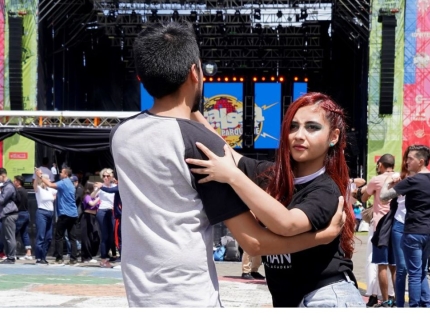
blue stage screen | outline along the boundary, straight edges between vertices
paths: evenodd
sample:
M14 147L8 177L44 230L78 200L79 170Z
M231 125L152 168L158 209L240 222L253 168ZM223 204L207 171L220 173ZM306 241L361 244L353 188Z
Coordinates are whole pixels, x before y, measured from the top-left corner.
M149 109L153 106L154 100L154 99L147 91L143 86L144 85L140 84L141 92L141 111Z
M203 90L204 94L204 107L203 114L206 119L231 147L236 148L242 148L243 120L243 83L209 83L205 82Z
M307 84L306 82L294 82L293 85L293 101L294 101L306 93L307 93L308 89Z
M255 136L254 149L274 149L278 148L279 144L281 124L281 83L256 83L254 88L255 96L254 100L255 114L254 134Z

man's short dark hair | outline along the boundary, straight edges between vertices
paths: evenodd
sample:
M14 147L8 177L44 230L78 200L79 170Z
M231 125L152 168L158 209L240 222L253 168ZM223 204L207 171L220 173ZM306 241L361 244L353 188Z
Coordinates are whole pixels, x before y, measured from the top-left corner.
M18 181L19 181L20 185L23 186L24 186L24 184L25 180L23 176L19 175L15 176L14 175L14 179Z
M47 157L43 157L42 161L42 165L44 166L48 166L49 164L49 158Z
M185 82L189 74L191 66L195 63L199 70L200 55L198 46L194 31L190 24L181 24L176 22L172 22L168 24L156 23L149 23L144 25L145 29L138 35L134 42L133 48L137 74L142 84L151 96L158 99L173 93L177 91L181 85Z
M393 155L389 154L384 154L384 155L380 157L380 158L377 162L378 164L381 163L383 167L387 169L390 168L394 168L395 164L395 159Z
M7 170L5 168L1 167L0 170L0 175L4 175L3 174L7 175Z
M63 170L67 171L66 172L68 177L70 178L72 175L72 169L69 167L63 167Z
M424 161L424 166L427 167L429 163L430 157L430 150L428 146L424 145L413 145L409 147L409 152L414 151L416 152L416 157L419 159L423 159Z

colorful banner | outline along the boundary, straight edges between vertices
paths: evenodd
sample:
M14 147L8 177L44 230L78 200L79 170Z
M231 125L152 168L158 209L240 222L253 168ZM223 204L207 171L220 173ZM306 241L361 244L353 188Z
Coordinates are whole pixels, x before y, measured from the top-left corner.
M255 120L254 131L255 138L254 149L277 149L279 144L282 112L281 107L281 83L256 83L254 88L255 96L254 106L255 110Z
M243 122L243 83L204 83L204 112L203 114L206 119L231 147L236 148L242 148Z
M369 43L369 68L368 101L368 147L367 170L367 180L375 175L376 159L387 153L393 154L397 160L396 169L400 168L399 160L402 154L402 133L403 111L403 104L404 46L404 18L405 0L376 0L372 2L371 29ZM380 58L382 30L382 23L377 22L380 9L396 16L397 24L396 28L394 86L393 115L379 115L380 80L381 62Z
M24 33L22 37L22 42L23 46L22 51L23 85L23 98L24 110L37 110L37 49L38 27L37 12L38 0L30 0L22 1L6 0L6 13L17 14L22 17ZM33 141L15 134L13 137L4 140L3 149L3 165L7 170L10 177L18 174L34 172L35 152L35 144ZM5 72L4 109L10 110L9 86L8 67L9 52L8 41L5 41ZM5 39L9 39L8 16L6 14L6 26Z
M406 4L405 27L405 58L404 67L405 71L404 78L404 102L403 125L403 151L411 144L422 144L430 146L430 21L429 19L430 9L427 2L414 0L408 0Z

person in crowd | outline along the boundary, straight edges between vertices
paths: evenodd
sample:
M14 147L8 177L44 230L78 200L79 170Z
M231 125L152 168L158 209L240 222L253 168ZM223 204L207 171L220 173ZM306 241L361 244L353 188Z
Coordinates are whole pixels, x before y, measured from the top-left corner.
M99 182L95 184L95 187L101 190L101 191L114 194L114 198L113 209L115 221L114 226L114 239L115 245L118 249L120 256L119 258L115 259L115 262L121 262L122 241L121 236L121 227L122 207L122 203L119 191L118 182L115 178L113 179L114 185L110 187L108 187Z
M82 213L82 204L84 193L84 188L80 183L78 178L76 175L72 175L70 179L75 187L76 191L75 192L75 199L76 205L78 212L78 222L80 221L80 217ZM71 251L71 245L68 236L67 231L65 232L65 236L64 238L66 243L67 249L67 253L70 257ZM81 253L81 242L77 237L76 241L77 245L77 257L79 257Z
M356 226L355 227L355 231L358 231L362 218L361 213L363 209L362 203L357 201L353 206L353 210L355 217Z
M430 252L430 171L427 167L430 160L430 147L423 145L413 145L409 147L406 163L408 171L414 174L402 180L400 176L393 176L387 177L383 186L381 194L381 200L386 201L399 196L405 196L405 203L406 213L402 241L403 249L408 275L409 307L430 307L430 291L427 276L427 262Z
M16 222L18 219L18 207L16 203L17 199L17 195L15 187L7 175L7 170L4 168L0 168L0 182L2 185L0 196L0 217L2 225L2 236L4 248L4 252L7 258L0 262L2 264L14 264L16 259Z
M345 201L339 196L339 204L330 210L337 213L327 229L291 237L280 236L259 225L248 208L229 185L213 182L204 185L195 183L199 175L191 173L183 158L204 157L195 145L195 141L202 141L218 154L223 154L224 141L214 133L214 129L195 121L204 118L198 109L202 94L202 69L195 34L190 26L172 22L168 24L147 24L134 42L134 52L140 81L154 99L154 104L151 109L121 122L111 132L111 149L119 181L119 190L122 200L122 271L129 307L221 307L222 303L219 294L219 288L213 256L213 225L223 221L243 249L251 255L276 254L287 254L331 242L339 235L339 220L347 216L341 213Z
M42 174L46 174L49 176L49 180L52 182L56 181L55 180L55 176L54 175L49 167L49 158L47 157L43 157L41 167L40 165L39 170L41 170ZM33 180L36 179L36 175L34 173L33 176Z
M393 307L395 302L394 299L394 289L396 268L394 258L393 248L391 245L387 246L379 247L372 245L372 259L371 263L377 265L377 276L379 288L381 292L382 301L378 303L378 287L374 286L372 294L369 298L367 305L369 307ZM373 196L373 217L370 228L369 237L373 236L380 219L389 212L390 208L389 202L385 203L381 201L380 196L382 187L386 178L394 173L395 160L393 155L389 154L384 154L378 159L376 171L377 176L373 177L366 186L357 189L356 198L363 203L368 201L371 196ZM370 263L368 272L372 274L372 270L373 266ZM388 267L390 270L391 278L388 277ZM369 277L369 281L373 281L373 277Z
M58 179L58 170L57 165L54 161L54 163L52 163L51 171L54 177L54 180L52 181L57 181Z
M396 276L394 289L395 291L395 304L397 308L403 308L405 303L406 281L407 271L406 262L404 256L402 239L404 232L404 224L406 213L405 200L405 196L399 196L391 200L391 204L395 203L397 207L395 213L391 231L391 240L396 266ZM403 154L401 170L400 176L402 180L414 174L413 172L409 172L407 168L407 159L410 147L407 147ZM384 188L380 191L382 196Z
M84 196L82 203L83 212L79 218L81 229L82 242L81 251L81 261L85 263L95 263L98 261L94 258L97 254L99 249L100 243L100 235L96 219L97 210L99 209L100 198L91 196L94 190L94 183L88 181L85 186Z
M263 280L266 278L258 272L259 269L262 263L262 257L260 256L251 256L247 253L243 251L242 260L242 273L241 277L242 279L251 280Z
M187 159L187 163L205 168L191 168L194 173L208 176L199 180L199 184L214 181L228 183L248 206L259 221L272 231L283 236L292 236L305 232L319 230L325 227L330 221L339 196L348 197L348 169L343 151L346 145L346 123L342 108L326 95L313 91L300 97L289 106L283 120L278 152L274 163L267 161L260 161L244 157L226 147L225 157L218 157L199 142L198 146L210 160ZM274 307L365 307L356 283L351 259L353 252L355 223L351 206L346 204L347 220L341 235L328 244L293 254L289 257L277 256L263 256L267 283L271 293Z
M21 239L26 251L26 253L22 259L31 260L33 259L31 249L32 249L30 239L28 232L28 228L30 221L30 215L28 209L28 194L27 190L23 187L24 183L24 179L23 176L15 176L13 183L15 187L17 194L18 217L18 219L16 222L16 236L20 235Z
M97 211L96 218L101 235L100 252L101 261L100 263L100 267L105 268L110 268L114 267L110 263L109 250L112 250L112 260L116 260L116 252L114 238L114 213L113 215L114 199L115 195L99 189L95 186L93 196L100 199L99 207ZM109 168L105 168L100 172L100 176L103 180L103 186L109 188L117 186L112 182L113 178L113 170Z
M57 264L63 264L63 241L66 230L67 231L71 245L71 252L69 260L69 265L75 265L78 263L77 258L77 248L75 230L78 217L77 209L75 199L75 188L71 180L72 170L68 167L64 167L60 173L60 178L61 180L54 183L42 175L42 171L39 169L36 170L36 174L42 181L45 185L58 191L57 196L57 209L58 219L56 223L55 238L55 245L57 254L55 262Z
M47 265L49 264L46 259L47 253L52 241L52 237L54 213L54 204L57 194L57 190L49 187L44 183L38 174L36 174L36 178L33 182L33 190L34 188L37 203L36 218L36 243L35 256L37 265ZM45 179L49 181L49 176L46 174L41 174Z

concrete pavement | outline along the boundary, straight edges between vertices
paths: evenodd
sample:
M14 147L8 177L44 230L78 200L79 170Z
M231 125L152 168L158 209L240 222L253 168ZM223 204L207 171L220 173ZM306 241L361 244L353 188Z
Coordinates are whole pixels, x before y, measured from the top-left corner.
M0 265L0 299L2 307L66 307L87 308L114 307L119 308L128 307L119 263L116 269L100 269L97 264L81 266L57 266L53 265L45 266L33 265L34 261L18 260L15 265ZM250 281L241 279L241 262L217 262L216 266L219 278L221 297L225 307L239 308L248 307L271 308L271 297L265 281L259 280ZM354 269L362 294L365 292L365 275L367 234L360 234L356 242L356 252L353 257ZM264 275L264 268L260 267L260 272Z

